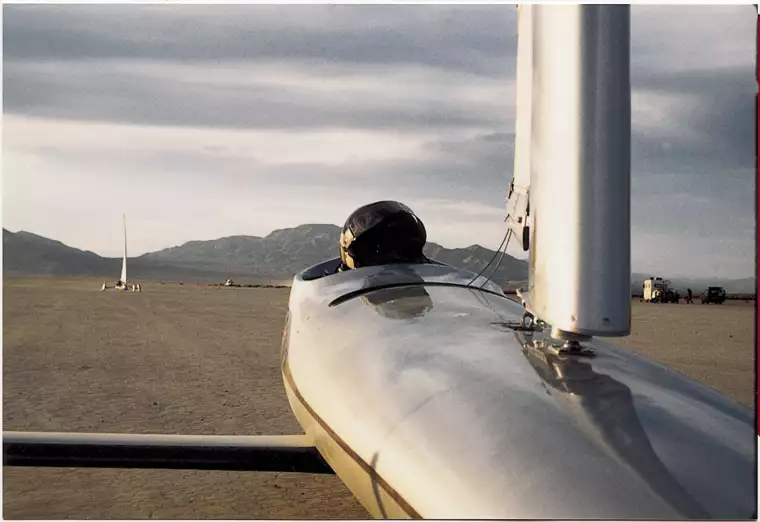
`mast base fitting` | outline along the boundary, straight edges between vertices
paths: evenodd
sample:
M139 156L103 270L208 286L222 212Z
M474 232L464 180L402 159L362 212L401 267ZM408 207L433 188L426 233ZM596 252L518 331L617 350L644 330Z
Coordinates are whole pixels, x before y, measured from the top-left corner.
M576 341L567 341L561 345L552 345L547 348L549 352L555 355L564 355L581 356L592 357L596 355L594 350L585 347Z
M574 341L578 342L587 341L591 340L592 336L589 335L579 334L562 330L556 327L552 327L551 334L550 334L553 339L565 341Z
M567 355L593 356L595 354L593 350L580 345L582 341L589 341L592 337L588 335L584 335L566 331L553 327L551 331L551 338L565 342L561 345L550 345L549 350L556 355L562 354Z

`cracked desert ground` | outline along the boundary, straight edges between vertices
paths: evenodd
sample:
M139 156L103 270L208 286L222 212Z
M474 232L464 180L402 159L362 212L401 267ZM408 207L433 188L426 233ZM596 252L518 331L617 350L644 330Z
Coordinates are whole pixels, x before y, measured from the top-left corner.
M230 289L191 285L144 284L142 293L99 292L101 280L69 279L6 279L3 283L3 430L212 434L296 434L301 432L289 409L279 370L279 353L289 289ZM112 470L4 468L4 518L60 519L65 518L264 519L364 518L368 515L336 477L295 474L156 470ZM754 303L729 302L724 305L650 305L633 301L633 333L618 343L701 381L746 406L754 408Z

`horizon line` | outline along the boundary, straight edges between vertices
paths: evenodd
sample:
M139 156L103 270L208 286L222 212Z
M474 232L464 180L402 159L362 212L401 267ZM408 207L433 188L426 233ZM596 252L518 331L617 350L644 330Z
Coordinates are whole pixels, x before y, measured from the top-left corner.
M288 227L283 227L274 229L264 236L259 236L243 234L239 234L224 236L208 239L189 240L181 244L165 247L158 250L146 252L137 256L132 256L131 259L135 259L146 255L151 254L172 248L177 248L192 242L204 242L217 241L223 239L235 237L245 237L263 239L275 232L283 230L292 230L300 227L311 226L332 226L340 229L341 226L328 223L304 223L304 224ZM58 242L69 248L92 253L104 259L121 259L118 255L113 257L100 254L93 250L85 249L70 245L59 240L30 231L21 229L15 231L2 227L3 232L8 232L15 234L23 232L37 236L46 239ZM698 276L686 276L682 275L668 276L669 280L676 279L695 280L712 278L725 281L733 281L747 279L757 279L756 274L734 277L719 277L702 275ZM465 250L474 247L482 248L492 253L496 252L477 243L464 247L447 247L435 241L427 241L426 244L432 243L448 250ZM643 276L653 273L650 271L645 272L632 270L631 274L632 280L636 275ZM508 253L506 255L516 260L526 262L527 264L527 259L518 258Z

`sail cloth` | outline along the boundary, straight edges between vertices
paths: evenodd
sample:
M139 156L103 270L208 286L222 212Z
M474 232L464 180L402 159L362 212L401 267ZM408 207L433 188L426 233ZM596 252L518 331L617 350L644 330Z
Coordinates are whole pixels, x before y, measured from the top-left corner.
M524 251L529 250L529 190L531 178L531 142L533 63L533 29L532 24L533 6L528 4L518 5L518 41L516 87L516 101L515 148L513 176L507 203L507 225L519 240Z
M516 125L513 182L513 189L527 193L530 183L531 149L532 85L533 75L533 31L532 22L533 6L529 4L518 5L518 43L516 85Z
M124 242L123 260L120 279L120 282L126 286L127 278L127 243L126 220L125 215L123 215L123 220Z

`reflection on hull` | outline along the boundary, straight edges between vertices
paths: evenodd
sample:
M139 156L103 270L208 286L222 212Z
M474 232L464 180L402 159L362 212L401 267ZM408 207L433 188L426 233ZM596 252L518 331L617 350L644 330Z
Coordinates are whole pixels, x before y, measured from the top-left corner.
M473 275L440 265L399 265L355 270L310 280L297 277L291 291L290 317L284 342L284 368L301 399L288 395L300 421L312 427L317 446L363 504L375 516L420 516L426 518L595 518L607 519L751 518L755 508L754 432L751 412L703 386L619 347L596 341L589 344L597 356L584 358L556 355L533 344L529 334L504 325L518 324L524 310L491 287L486 291L464 287ZM549 341L541 331L533 339Z
M533 335L517 334L524 347L523 353L530 364L552 389L552 394L564 402L571 415L587 434L624 465L628 467L649 485L652 492L675 509L685 518L710 518L709 514L683 488L667 469L655 452L638 418L630 388L607 375L594 372L592 365L573 355L556 355L546 351L547 343L540 341L533 343Z

